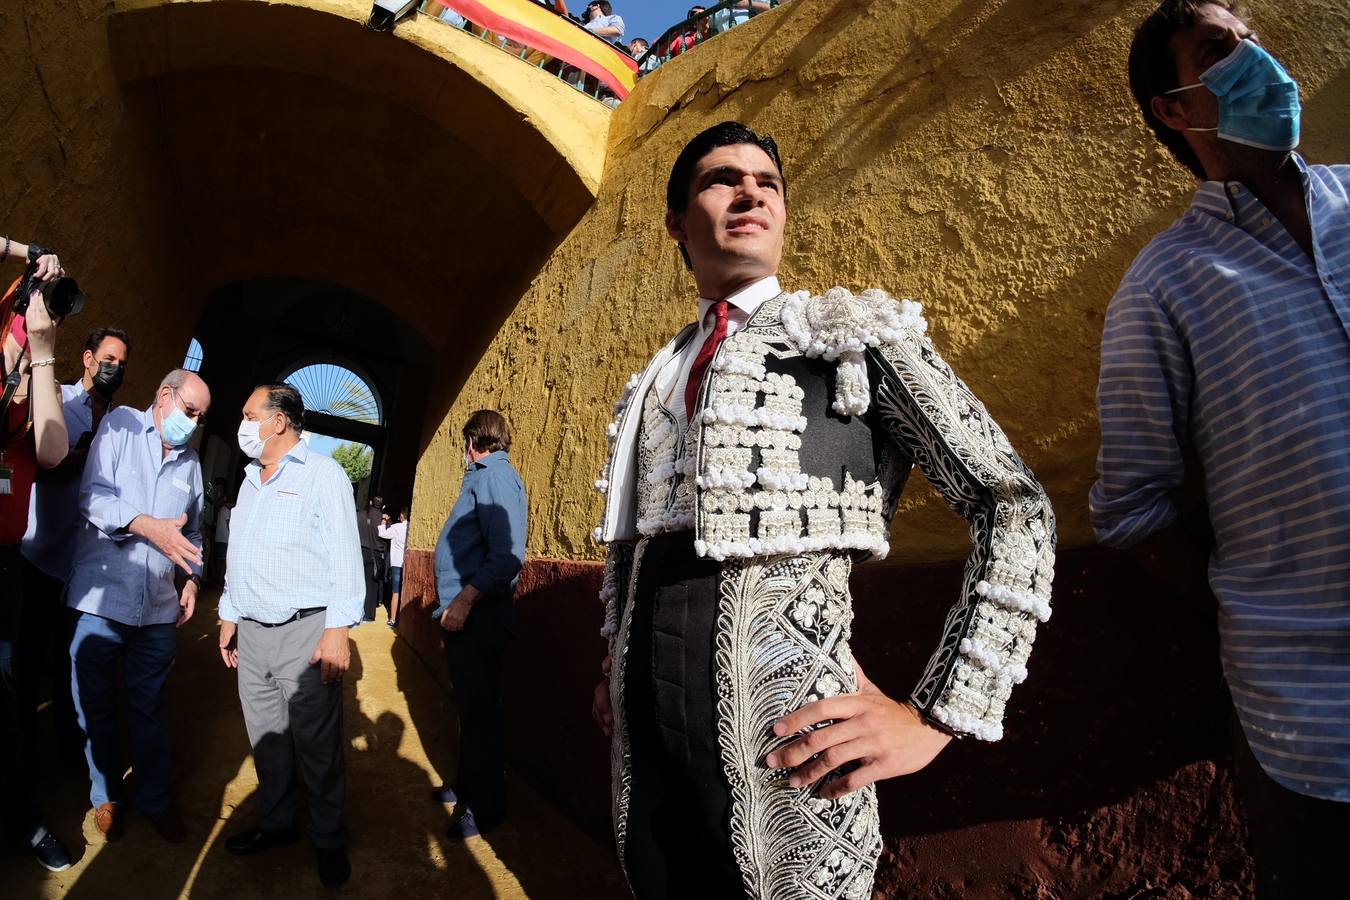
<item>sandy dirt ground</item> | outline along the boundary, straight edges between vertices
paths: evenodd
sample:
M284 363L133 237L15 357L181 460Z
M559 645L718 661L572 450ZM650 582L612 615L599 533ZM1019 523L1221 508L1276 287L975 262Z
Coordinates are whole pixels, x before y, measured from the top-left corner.
M443 836L453 810L433 803L428 793L454 771L458 735L453 706L415 655L381 621L353 631L353 661L345 687L351 880L339 893L363 897L478 898L618 898L628 896L611 848L582 832L517 778L510 781L508 822L490 834L461 844ZM182 629L169 695L177 801L189 832L186 843L168 844L133 809L122 841L105 845L92 825L84 760L58 754L48 708L40 712L37 728L38 770L33 784L51 826L79 860L69 871L51 875L27 857L8 852L0 857L0 899L45 898L301 898L328 894L319 884L310 847L304 842L250 858L236 858L223 851L225 838L254 824L252 797L257 784L232 672L222 667L216 645L215 595L203 595L200 615Z

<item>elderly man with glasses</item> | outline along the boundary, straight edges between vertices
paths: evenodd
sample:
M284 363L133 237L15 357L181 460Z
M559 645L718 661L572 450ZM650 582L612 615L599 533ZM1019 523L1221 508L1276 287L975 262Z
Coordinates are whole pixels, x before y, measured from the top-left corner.
M72 690L91 779L90 797L97 830L110 842L122 836L122 775L125 770L119 754L116 671L121 660L136 804L166 841L184 840L185 829L173 807L170 780L172 767L162 691L176 655L176 630L193 615L202 566L200 527L203 504L203 485L198 455L187 444L210 406L210 393L203 379L181 368L168 373L147 410L119 406L104 416L92 443L80 487L79 508L86 521L75 539L74 561L65 596L71 621Z

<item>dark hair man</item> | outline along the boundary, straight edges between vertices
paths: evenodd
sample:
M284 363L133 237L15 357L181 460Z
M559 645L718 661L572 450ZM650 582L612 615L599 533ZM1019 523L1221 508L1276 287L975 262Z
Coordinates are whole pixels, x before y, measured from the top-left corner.
M18 291L12 289L0 303L0 348L3 352L0 380L5 402L0 404L0 840L22 847L47 869L58 872L72 865L67 850L45 826L41 813L30 795L31 770L29 757L31 717L25 711L26 685L22 683L24 650L20 632L27 603L23 590L20 547L27 524L32 486L37 473L59 465L68 452L68 439L54 370L56 334L60 321L52 318L39 290L31 291L26 314L15 313ZM36 264L39 279L54 280L64 274L57 256L36 245L22 245L6 237L0 245L0 262L12 258Z
M410 510L405 504L399 511L397 522L391 523L388 514L383 514L378 529L378 537L389 542L389 560L390 590L388 604L389 617L386 624L391 628L396 628L399 611L402 580L402 572Z
M623 36L625 26L622 18L614 14L612 6L607 0L595 0L586 6L584 27L596 35L608 41L615 41Z
M512 618L513 597L525 556L527 500L522 480L508 458L512 435L505 417L492 409L473 412L463 427L465 472L459 496L438 538L435 553L438 606L434 614L443 631L443 645L459 705L461 743L459 777L456 786L434 792L440 802L457 803L465 812L450 825L449 837L459 839L489 831L503 820L505 813L503 722L501 703L501 666Z
M176 656L176 632L194 613L202 562L200 530L204 491L198 454L188 443L210 407L210 391L197 374L175 368L164 377L149 408L119 407L106 414L93 440L80 484L79 509L85 520L76 539L65 595L69 618L72 697L84 737L96 829L110 842L121 837L124 819L123 764L118 724L118 667L122 667L136 805L168 842L181 842L187 834L173 803L171 754L163 691Z
M699 20L697 24L674 36L666 51L668 57L676 56L691 48L701 41L711 36L711 19L707 17ZM691 19L704 13L707 9L701 5L694 5L687 11L686 19Z
M386 580L388 555L385 544L378 534L384 507L384 499L376 494L369 499L366 509L357 511L357 524L366 588L363 621L374 622Z
M699 293L698 316L630 382L610 431L613 449L598 486L607 496L598 538L609 545L602 594L610 653L594 697L593 714L613 739L615 832L628 878L639 898L711 896L798 897L806 883L821 897L869 896L881 843L873 782L923 769L956 734L996 741L1012 686L1024 679L1036 623L1048 618L1055 535L1053 513L1041 488L981 405L936 354L917 304L874 291L785 292L776 280L787 221L787 183L774 141L728 121L696 135L675 161L668 184L666 226L690 266ZM888 553L889 520L913 461L969 521L976 539L963 586L924 677L903 702L886 697L869 681L848 648L852 611L848 582L853 561Z
M81 358L82 378L59 388L69 450L61 465L38 473L33 490L27 529L22 544L25 601L24 644L20 654L21 679L26 685L23 701L25 716L35 712L41 671L50 648L52 710L59 746L79 754L83 745L70 692L69 636L61 596L70 572L74 542L85 521L79 510L80 481L91 442L121 385L130 350L130 337L121 329L104 327L93 330L85 341Z
M302 439L304 408L300 393L291 385L271 383L256 387L243 408L237 437L241 452L250 457L230 524L227 585L220 601L220 651L225 665L238 669L239 695L258 774L257 826L229 837L225 850L236 855L253 855L300 839L295 822L298 811L297 765L304 777L308 804L307 831L314 848L320 882L330 889L341 885L350 877L344 818L346 780L342 718L342 677L350 663L349 629L362 621L365 589L350 480L334 460L311 450Z
M1350 167L1310 165L1296 154L1300 124L1298 86L1228 3L1167 0L1138 28L1129 56L1129 80L1145 120L1174 155L1202 181L1188 210L1143 250L1125 274L1106 314L1098 395L1103 440L1089 506L1099 541L1132 549L1142 562L1194 598L1218 597L1221 653L1235 711L1234 752L1262 897L1326 897L1343 892L1342 854L1350 839L1350 691L1350 674L1334 664L1350 647L1350 390ZM1199 464L1190 481L1202 480L1215 547L1208 555L1183 530L1176 493L1187 481L1187 456Z

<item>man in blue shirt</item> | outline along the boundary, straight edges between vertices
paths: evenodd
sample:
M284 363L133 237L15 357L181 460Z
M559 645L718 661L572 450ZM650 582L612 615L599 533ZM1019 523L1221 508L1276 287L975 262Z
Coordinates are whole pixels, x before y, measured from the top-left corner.
M350 876L344 817L346 779L342 719L342 677L350 663L349 629L361 623L366 589L350 480L335 460L311 450L303 440L304 408L300 393L288 384L265 384L255 388L243 409L237 438L241 450L250 458L231 518L225 589L220 601L220 652L227 667L237 668L239 693L259 781L257 826L226 839L226 850L235 855L253 855L300 839L295 823L299 794L295 771L298 764L305 780L308 807L307 832L315 849L319 878L326 888L340 887Z
M122 406L106 414L92 443L80 485L79 508L86 521L77 537L66 598L73 629L70 649L73 698L85 742L96 828L111 842L122 833L122 777L117 724L117 667L121 660L126 698L131 717L129 732L137 805L168 841L178 842L186 833L173 807L170 780L172 767L162 691L176 656L176 629L192 617L201 573L200 526L203 490L198 453L186 445L210 405L210 392L201 377L181 369L170 372L161 383L154 403L144 411ZM174 582L177 568L187 576L180 591Z
M1102 443L1089 507L1097 537L1104 544L1132 549L1141 562L1190 597L1218 599L1221 656L1238 724L1234 731L1235 768L1248 819L1260 897L1321 897L1343 892L1343 849L1350 844L1350 646L1350 237L1350 167L1308 165L1297 154L1300 111L1297 85L1225 1L1167 0L1138 29L1130 52L1129 82L1146 120L1161 142L1202 181L1189 210L1139 254L1110 303L1104 328L1099 396ZM1176 492L1187 480L1187 458L1198 464L1214 546L1207 555L1183 530Z
M457 840L488 831L500 823L505 813L504 755L501 686L502 659L511 624L513 597L525 556L527 502L522 480L508 459L511 437L507 421L497 411L481 410L472 414L463 429L465 473L459 497L438 539L435 554L437 592L440 602L434 614L444 631L443 642L459 708L461 741L459 783L454 787L436 791L437 800L462 806L465 812L452 823L449 836Z
M92 439L121 384L129 356L130 336L120 329L104 327L93 330L86 339L81 359L82 377L74 383L60 386L70 452L58 467L39 472L31 497L27 531L22 543L26 603L23 646L20 655L25 694L23 699L26 715L35 709L43 662L50 645L53 649L52 686L53 717L60 746L80 752L84 742L79 732L70 691L69 637L62 612L62 591L70 573L74 542L85 521L79 510L80 481Z

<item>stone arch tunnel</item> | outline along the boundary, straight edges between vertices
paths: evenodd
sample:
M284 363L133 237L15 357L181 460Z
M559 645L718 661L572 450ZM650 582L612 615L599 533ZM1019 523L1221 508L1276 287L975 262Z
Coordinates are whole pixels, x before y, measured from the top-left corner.
M230 438L233 412L252 383L276 377L263 332L296 322L275 291L230 308L220 298L250 299L241 286L262 279L305 280L364 297L401 337L396 346L369 347L356 332L342 339L346 353L398 371L400 402L388 477L390 491L409 499L416 460L482 351L548 255L594 201L603 162L608 109L469 35L428 20L405 22L395 34L378 34L363 27L370 5L348 0L287 0L280 2L123 0L75 25L60 4L37 5L17 23L36 55L31 79L9 72L18 113L48 118L46 135L31 134L51 163L24 171L28 184L9 184L12 214L54 182L64 202L52 202L47 240L81 256L96 315L115 310L155 336L140 343L128 385L141 388L179 360L188 335L202 340L206 375L231 415L215 415L208 428ZM61 206L86 210L80 222L55 211ZM166 309L153 298L173 296Z

